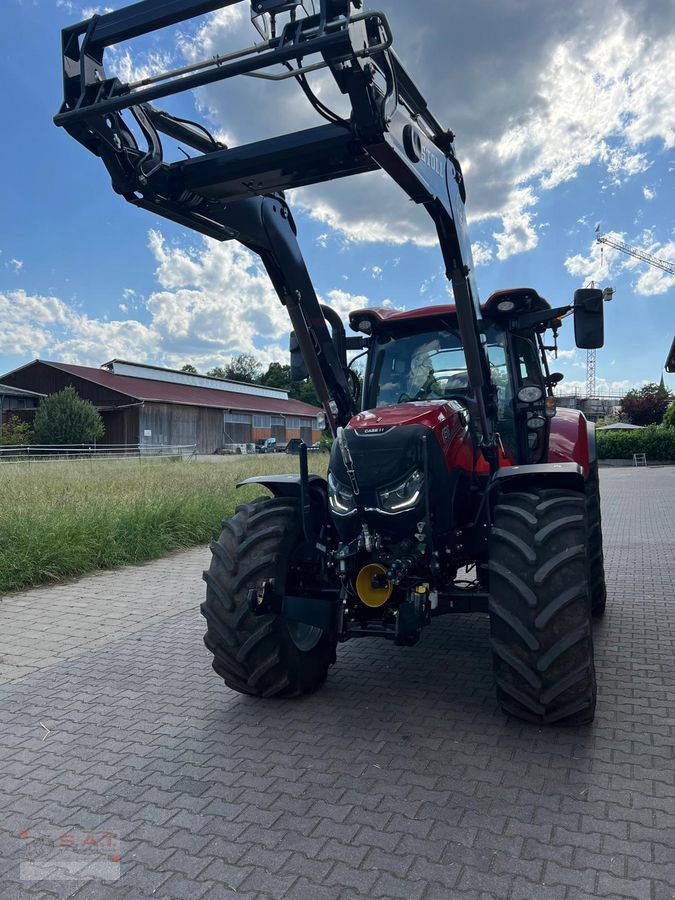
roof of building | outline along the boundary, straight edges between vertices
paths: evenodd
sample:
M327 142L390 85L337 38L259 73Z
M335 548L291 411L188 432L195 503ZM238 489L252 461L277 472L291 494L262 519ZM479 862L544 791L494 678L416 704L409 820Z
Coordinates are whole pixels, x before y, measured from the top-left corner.
M45 397L45 394L23 389L0 383L0 395L7 396L11 396L21 398L30 398L32 397L37 399Z
M186 384L195 387L205 387L223 391L230 390L235 393L254 394L281 399L289 399L287 389L271 387L270 386L190 372L151 365L116 358L102 365L101 368L109 371L116 375L121 375L152 380L157 380L180 384Z
M218 390L184 384L117 375L107 370L44 360L35 360L31 365L38 363L54 368L73 376L107 388L134 400L204 407L240 412L245 412L303 417L314 417L320 412L318 408L297 400Z

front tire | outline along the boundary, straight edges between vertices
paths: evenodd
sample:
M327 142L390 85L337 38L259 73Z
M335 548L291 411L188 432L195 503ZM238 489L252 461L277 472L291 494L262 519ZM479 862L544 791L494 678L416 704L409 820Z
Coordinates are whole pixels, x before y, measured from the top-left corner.
M203 574L207 585L206 600L200 607L208 626L203 640L213 655L213 668L229 687L241 693L264 697L292 697L315 692L326 679L329 666L335 661L335 644L322 629L292 624L275 615L254 616L248 606L248 591L273 578L277 590L281 593L288 588L299 590L300 566L299 557L304 541L298 506L293 500L263 498L238 508L234 516L224 522L220 539L210 545L213 555L209 570Z
M490 540L490 597L489 604L491 643L498 701L505 713L541 724L557 723L569 725L587 724L593 720L596 701L596 688L591 619L586 508L584 496L574 491L546 489L502 494L496 505Z

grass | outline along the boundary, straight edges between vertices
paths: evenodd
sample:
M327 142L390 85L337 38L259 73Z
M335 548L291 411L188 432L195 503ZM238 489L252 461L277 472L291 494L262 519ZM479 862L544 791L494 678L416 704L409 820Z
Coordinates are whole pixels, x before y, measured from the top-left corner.
M264 456L203 463L176 461L59 462L27 465L0 465L0 594L96 571L159 558L173 551L207 543L219 534L223 517L231 515L237 505L267 492L257 485L236 490L236 482L258 474L298 472L298 457ZM310 470L325 474L327 456L310 457Z

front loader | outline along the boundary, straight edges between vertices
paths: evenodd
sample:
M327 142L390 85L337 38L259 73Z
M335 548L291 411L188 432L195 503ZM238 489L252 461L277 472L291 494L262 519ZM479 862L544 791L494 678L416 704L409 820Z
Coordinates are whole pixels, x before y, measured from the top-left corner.
M593 720L596 692L591 624L606 602L594 430L579 411L556 409L553 389L560 377L548 370L547 351L555 347L562 318L572 314L579 348L603 346L602 291L577 290L573 303L553 308L532 288L498 291L481 305L475 283L465 211L466 191L452 133L441 125L393 50L391 29L384 13L364 11L356 0L318 0L309 12L301 0L253 0L250 13L262 40L252 46L126 85L105 73L106 48L244 0L146 0L124 9L95 17L63 31L64 103L54 121L105 162L115 190L131 203L218 240L237 240L260 256L291 323L291 376L312 379L334 438L326 479L308 474L306 448L300 448L300 474L252 478L273 496L240 507L214 543L203 611L214 669L233 690L264 697L308 694L323 684L341 641L375 637L410 647L440 614L487 612L498 700L504 712L538 723L584 724ZM351 337L334 311L320 303L300 250L286 190L381 169L433 218L455 304L406 311L367 308L350 314ZM231 149L218 142L202 126L177 118L152 104L166 96L237 76L273 81L294 79L325 124ZM312 90L308 75L327 69L352 109L348 119L335 114ZM191 148L192 158L167 162L160 135ZM347 362L350 351L368 356L362 388Z

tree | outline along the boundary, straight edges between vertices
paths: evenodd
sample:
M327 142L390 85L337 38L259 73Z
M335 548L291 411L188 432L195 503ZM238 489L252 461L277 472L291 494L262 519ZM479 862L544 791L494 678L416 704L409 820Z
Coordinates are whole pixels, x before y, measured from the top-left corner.
M188 374L197 375L198 373L197 369L191 364L186 364L181 367L180 371Z
M290 366L281 364L277 362L272 362L265 373L260 376L259 383L266 386L285 390L289 390L291 386L290 377Z
M243 382L254 383L258 380L262 372L262 366L256 358L251 353L241 353L230 360L226 370L226 377L231 380Z
M219 378L224 379L226 378L226 371L221 367L213 367L212 369L208 370L206 374L211 377Z
M29 424L21 419L17 416L12 415L3 423L0 429L0 445L8 446L29 444L32 440L32 430Z
M41 402L34 419L34 441L38 444L85 444L94 442L104 435L104 427L100 414L92 404L80 397L74 387L68 386L63 390L48 397Z
M675 402L669 406L664 415L663 420L664 425L671 428L675 428Z
M265 373L259 377L258 381L262 385L288 391L290 398L304 402L317 407L321 406L311 381L295 382L290 382L290 366L276 362L272 362Z
M301 382L296 382L290 385L289 396L293 399L298 400L313 406L322 407L318 398L311 380Z
M622 412L633 425L646 426L652 424L660 424L669 405L675 398L664 386L653 383L648 383L641 388L629 391L621 401Z

